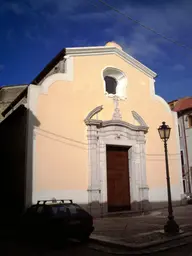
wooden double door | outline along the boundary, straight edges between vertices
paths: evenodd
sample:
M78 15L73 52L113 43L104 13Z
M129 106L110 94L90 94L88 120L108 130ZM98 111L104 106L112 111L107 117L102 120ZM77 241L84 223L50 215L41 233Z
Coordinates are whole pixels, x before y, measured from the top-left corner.
M128 149L130 149L126 147L112 146L107 146L107 182L108 204L108 212L117 211L130 210L130 191L129 170Z

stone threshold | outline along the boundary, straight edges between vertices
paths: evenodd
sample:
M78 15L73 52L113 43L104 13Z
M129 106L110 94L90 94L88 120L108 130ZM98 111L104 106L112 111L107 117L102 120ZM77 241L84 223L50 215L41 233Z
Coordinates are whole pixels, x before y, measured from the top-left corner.
M124 211L110 212L106 213L102 216L101 217L101 218L108 217L125 217L123 216L127 217L136 216L148 215L152 212L147 211L149 212L134 211L130 210L128 211Z
M162 218L166 217L167 219L167 215L165 212L163 215L163 211L168 208L166 207L158 207L160 208L153 209L146 211L137 210L133 211L133 210L122 211L110 212L102 213L102 215L100 216L95 216L94 219L108 218L113 217L133 217L144 216L149 215L157 217L155 216ZM178 206L174 206L174 208L178 208L186 206L184 205L176 205ZM182 216L181 218L183 218Z
M167 215L165 212L162 216L163 211L168 208L165 205L164 207L160 207L155 209L153 209L146 211L137 210L133 211L134 210L120 211L112 212L108 212L102 215L104 216L101 217L108 217L125 216L137 216L148 215L152 215L156 216L156 215L164 217L167 217ZM181 208L187 206L185 205L177 205L172 208Z

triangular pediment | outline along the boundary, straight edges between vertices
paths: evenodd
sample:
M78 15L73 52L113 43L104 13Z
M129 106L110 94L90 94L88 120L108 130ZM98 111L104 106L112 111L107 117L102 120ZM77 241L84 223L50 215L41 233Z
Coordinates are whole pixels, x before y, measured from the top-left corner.
M86 56L103 55L107 55L112 54L116 55L121 58L129 64L130 64L137 69L141 71L151 78L155 78L157 75L157 74L147 67L137 60L127 53L120 49L116 47L106 46L101 46L103 47L98 46L96 47L84 47L70 48L66 48L66 55L71 56Z

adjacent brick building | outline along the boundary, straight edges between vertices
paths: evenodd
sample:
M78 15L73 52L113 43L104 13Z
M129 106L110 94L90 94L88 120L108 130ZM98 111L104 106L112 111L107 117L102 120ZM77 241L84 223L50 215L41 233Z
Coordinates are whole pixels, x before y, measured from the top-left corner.
M180 99L179 99L169 102L170 108L178 114L178 124L180 143L182 169L183 177L183 182L184 192L187 193L191 193L192 191L192 97L185 97Z
M2 121L4 117L1 114L10 104L27 86L28 85L12 85L8 86L1 86L0 89L0 121ZM25 99L24 98L22 103L25 103Z

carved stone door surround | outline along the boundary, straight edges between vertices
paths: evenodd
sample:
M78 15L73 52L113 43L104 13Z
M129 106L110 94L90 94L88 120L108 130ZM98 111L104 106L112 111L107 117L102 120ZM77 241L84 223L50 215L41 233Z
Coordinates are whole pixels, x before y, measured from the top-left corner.
M97 213L97 215L105 214L107 210L107 175L106 152L106 145L114 145L130 147L128 153L129 157L130 183L131 210L145 210L148 200L148 187L146 183L146 167L145 144L145 134L149 130L143 119L134 111L132 111L133 117L138 121L140 125L133 125L121 120L121 118L116 118L109 120L104 120L92 119L92 117L102 110L104 106L98 106L90 112L84 121L87 126L88 147L89 163L89 183L88 192L89 204L92 212Z

